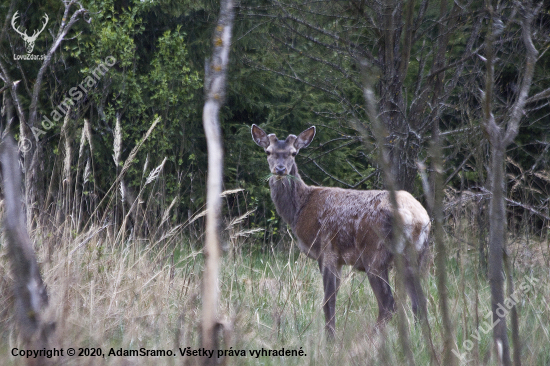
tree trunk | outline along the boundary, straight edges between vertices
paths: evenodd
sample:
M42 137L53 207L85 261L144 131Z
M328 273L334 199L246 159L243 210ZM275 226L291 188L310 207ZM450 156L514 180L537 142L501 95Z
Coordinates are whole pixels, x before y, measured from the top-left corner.
M8 257L11 262L14 281L14 288L16 317L20 334L28 349L40 349L47 348L48 333L53 329L49 323L43 319L44 311L48 304L48 297L45 285L42 280L34 251L24 223L24 218L21 206L21 172L18 160L18 150L11 136L7 136L1 144L0 151L0 159L2 170L2 182L5 200L5 216L4 223L7 241ZM48 365L50 360L45 357L28 359L27 365Z
M229 53L231 42L231 34L234 16L233 0L223 0L220 5L220 16L214 34L212 60L206 60L205 67L205 82L206 100L203 111L203 124L207 141L208 159L206 232L205 237L205 264L202 294L203 298L202 321L202 347L217 354L218 344L217 330L220 324L217 318L218 294L219 289L218 280L220 261L220 244L219 235L221 204L221 198L223 175L223 154L219 113L225 96L227 68L229 61ZM216 365L218 360L217 356L203 359L203 365Z
M493 90L496 89L494 79L495 51L493 44L503 28L500 14L496 13L490 0L485 3L490 16L487 38L485 43L486 65L487 69L485 90L483 103L484 119L484 126L491 145L491 196L489 219L489 279L491 290L491 303L493 315L493 336L496 353L499 360L499 365L511 366L510 352L505 319L506 312L499 316L499 311L503 312L504 293L503 260L505 250L506 228L504 163L506 152L506 147L512 143L518 133L521 120L525 113L525 108L532 82L538 53L533 43L531 25L540 9L528 3L515 3L523 17L521 26L523 46L525 47L526 55L520 87L517 93L517 98L511 107L509 115L505 119L505 123L497 124L493 111ZM515 352L520 354L520 340L517 327L513 327ZM520 361L520 355L516 354L515 359ZM512 276L511 269L507 275ZM514 316L513 323L517 320Z
M403 84L404 76L400 66L404 57L408 59L401 48L401 31L403 27L402 21L403 1L389 1L380 7L380 22L383 26L382 36L380 40L379 63L382 67L381 78L379 85L379 113L380 119L387 132L384 142L389 155L389 168L394 181L396 190L406 190L411 192L414 187L414 179L416 175L416 162L418 149L411 149L411 144L409 140L408 127L409 122L404 112L407 108L404 99L403 92L404 88Z
M489 257L489 279L491 290L491 304L493 313L494 335L495 345L500 364L507 366L511 365L509 346L505 317L500 317L497 312L499 305L503 307L504 299L504 295L503 286L504 282L503 271L503 253L505 245L506 221L504 199L504 160L505 150L503 146L499 144L492 144L492 159L491 163L492 175L491 187L492 195L490 206L490 227L489 240L490 244Z

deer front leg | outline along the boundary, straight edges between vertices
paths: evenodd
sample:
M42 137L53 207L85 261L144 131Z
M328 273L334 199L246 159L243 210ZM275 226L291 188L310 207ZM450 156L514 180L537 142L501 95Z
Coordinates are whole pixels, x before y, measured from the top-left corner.
M335 337L335 312L336 298L340 285L340 276L341 266L331 265L320 260L319 261L319 266L323 277L324 297L323 307L325 315L325 328L328 340L333 340Z

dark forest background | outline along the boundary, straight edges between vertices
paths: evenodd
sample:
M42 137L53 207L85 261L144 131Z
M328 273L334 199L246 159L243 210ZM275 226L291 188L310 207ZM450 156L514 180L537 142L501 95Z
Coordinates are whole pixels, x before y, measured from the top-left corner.
M380 115L388 129L387 144L396 166L394 173L398 186L421 198L423 193L417 162L430 166L429 150L434 120L438 120L444 157L445 188L448 195L467 190L483 196L488 186L489 146L482 124L481 96L485 75L483 47L491 18L483 1L470 1L441 10L441 2L389 2L385 5L361 1L289 2L240 2L237 7L227 97L222 113L226 189L244 188L249 202L227 202L230 210L244 210L244 204L258 209L249 219L253 225L271 228L266 234L280 228L264 178L268 172L262 153L249 138L252 122L281 137L316 124L318 133L312 146L298 158L299 169L308 184L361 189L383 188L373 138L358 133L357 123L369 127L362 90L361 59L369 62L380 100ZM171 220L179 222L201 209L205 201L206 147L201 119L205 57L209 52L218 3L207 1L87 1L71 5L68 16L83 8L44 69L41 81L36 78L43 61L14 60L13 54L26 54L23 40L10 25L14 10L20 12L16 25L30 33L41 26L45 12L50 17L45 31L37 38L33 54L45 54L51 47L66 8L58 1L4 2L0 8L0 18L4 20L1 43L3 83L17 81L17 104L5 99L14 97L4 90L3 125L9 115L17 139L28 138L33 144L23 157L32 173L31 181L36 211L49 212L63 201L61 193L83 191L82 215L90 217L109 190L127 157L157 116L161 118L125 175L123 188L131 198L140 190L143 175L166 159L162 172L162 194L151 198L160 210L178 196ZM529 228L540 234L546 220L535 212L548 213L550 183L547 97L529 103L516 141L508 147L506 163L509 220L515 225L529 219ZM501 4L499 16L493 27L500 27L497 49L495 95L497 120L506 116L519 88L525 54L522 48L517 8ZM40 126L41 116L48 116L68 95L70 89L79 85L108 56L116 57L116 63L71 110L69 121L59 120L49 131ZM530 95L545 90L548 86L548 11L542 6L534 22L534 41L540 52ZM117 117L120 121L121 147L117 165L112 159ZM70 173L58 175L69 147ZM32 119L33 87L39 82L35 115ZM86 118L89 122L90 139L81 140ZM77 176L89 164L90 173L86 182ZM31 127L45 131L36 142ZM18 107L26 120L22 127Z

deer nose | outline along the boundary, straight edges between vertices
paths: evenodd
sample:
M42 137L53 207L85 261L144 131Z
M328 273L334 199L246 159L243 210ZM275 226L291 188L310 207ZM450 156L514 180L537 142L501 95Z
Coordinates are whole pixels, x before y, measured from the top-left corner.
M283 165L280 165L276 166L275 170L277 175L283 175L285 173L286 167Z

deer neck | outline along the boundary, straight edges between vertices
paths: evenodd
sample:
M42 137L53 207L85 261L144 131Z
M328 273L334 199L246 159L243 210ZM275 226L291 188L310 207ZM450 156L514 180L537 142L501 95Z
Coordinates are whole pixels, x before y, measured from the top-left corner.
M306 202L310 188L304 183L299 174L296 164L294 164L290 172L289 176L282 177L276 176L272 176L269 181L272 199L276 207L277 212L283 219L294 230L300 210Z

